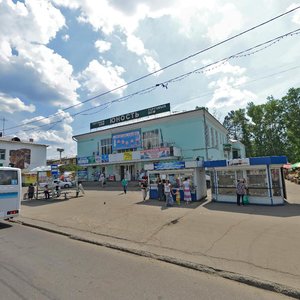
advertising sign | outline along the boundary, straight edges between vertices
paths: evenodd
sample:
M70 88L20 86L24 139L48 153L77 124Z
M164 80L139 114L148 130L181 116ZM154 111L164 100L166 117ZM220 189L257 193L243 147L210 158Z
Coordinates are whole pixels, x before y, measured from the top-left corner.
M158 106L152 107L145 109L121 115L107 119L101 120L96 122L90 123L90 129L93 129L105 126L107 126L123 122L140 118L144 117L161 113L170 111L170 103L166 103Z
M88 171L86 170L79 170L78 173L78 179L81 180L87 180L88 178Z
M176 161L172 162L168 162L154 163L154 170L161 170L178 169L184 169L185 167L185 162L183 161Z
M250 161L249 158L245 158L241 159L233 159L228 161L228 166L241 165L250 165Z
M136 131L131 131L112 135L112 145L113 151L120 150L136 148L141 147L141 135L140 130L134 130Z
M58 165L56 164L52 164L51 167L51 174L54 176L58 176Z
M124 152L124 161L131 161L132 159L132 152L130 151L126 152Z
M93 164L95 163L95 156L90 156L86 157L78 157L77 162L78 165L82 165Z
M144 150L141 151L141 159L154 159L168 157L170 156L170 148L166 147L162 147L164 148L156 148L152 149Z

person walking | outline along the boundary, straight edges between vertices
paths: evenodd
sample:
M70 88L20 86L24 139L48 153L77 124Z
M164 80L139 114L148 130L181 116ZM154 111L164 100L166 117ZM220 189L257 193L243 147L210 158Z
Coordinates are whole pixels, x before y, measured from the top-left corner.
M28 194L28 199L31 200L33 199L34 195L35 189L32 183L30 183L30 185L28 187L27 196Z
M127 193L127 189L128 183L127 179L124 177L121 182L123 189L125 195Z
M47 184L46 186L45 184L44 193L46 199L50 199L50 194L49 189Z
M191 202L191 196L190 183L189 178L186 177L183 182L182 184L184 193L184 202L185 200L187 205L188 204Z
M242 204L244 204L244 203L243 199L245 194L246 194L246 187L244 179L239 179L236 187L237 201L237 205L240 206L242 201Z
M147 196L147 191L148 185L146 180L143 180L141 183L141 189L142 193L143 201L145 201Z
M166 206L169 207L167 206L172 206L173 204L172 190L172 186L169 180L166 180L165 184L164 185L164 192L166 200Z
M99 177L100 186L103 188L104 187L104 183L105 179L104 173L101 173Z

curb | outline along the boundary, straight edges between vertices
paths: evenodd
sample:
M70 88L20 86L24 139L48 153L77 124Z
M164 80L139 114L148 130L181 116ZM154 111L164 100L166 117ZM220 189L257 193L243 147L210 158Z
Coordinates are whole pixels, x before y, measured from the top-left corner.
M34 228L68 237L71 239L108 248L132 254L157 260L187 268L228 279L251 286L262 289L282 294L293 298L300 299L300 290L278 283L266 280L262 280L258 278L241 274L214 268L204 265L187 261L173 257L151 253L152 252L137 249L120 246L113 244L105 242L101 242L89 239L84 238L79 236L67 233L63 231L53 229L29 223L22 221L12 220L9 222L17 223L21 225Z

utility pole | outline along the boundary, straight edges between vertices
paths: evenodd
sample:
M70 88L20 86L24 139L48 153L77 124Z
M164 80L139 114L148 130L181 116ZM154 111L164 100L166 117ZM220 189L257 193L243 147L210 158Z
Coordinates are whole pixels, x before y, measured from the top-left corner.
M3 123L2 132L2 134L0 136L2 136L2 138L5 134L5 123L6 119L4 117L1 119Z

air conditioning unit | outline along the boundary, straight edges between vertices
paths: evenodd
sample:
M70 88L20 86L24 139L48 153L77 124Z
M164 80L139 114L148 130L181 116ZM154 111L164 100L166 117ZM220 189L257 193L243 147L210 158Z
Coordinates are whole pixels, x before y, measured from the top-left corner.
M33 143L35 141L33 140L35 139L31 138L30 137L29 142Z

